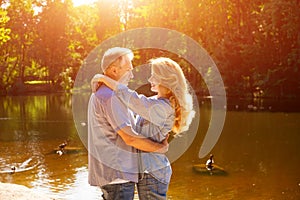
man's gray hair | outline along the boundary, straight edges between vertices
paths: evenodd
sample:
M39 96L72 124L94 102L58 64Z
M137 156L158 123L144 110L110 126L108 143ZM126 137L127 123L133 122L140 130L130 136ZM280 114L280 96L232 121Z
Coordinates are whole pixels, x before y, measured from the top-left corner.
M125 55L126 55L132 60L134 56L132 51L130 49L121 47L115 47L108 49L104 54L101 63L101 68L104 73L110 65L119 58Z

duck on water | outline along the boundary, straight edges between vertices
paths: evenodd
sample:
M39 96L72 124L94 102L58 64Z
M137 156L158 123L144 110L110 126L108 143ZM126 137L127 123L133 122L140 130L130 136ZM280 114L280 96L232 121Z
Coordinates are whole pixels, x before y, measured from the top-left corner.
M214 159L213 160L214 156L213 154L210 154L209 159L207 160L205 164L195 164L193 167L193 169L197 172L202 173L200 174L219 175L226 175L227 173L223 168L215 164Z
M59 154L57 155L61 156L65 154L69 154L85 152L85 151L86 150L81 147L75 147L69 146L69 144L70 140L68 139L66 140L57 146L57 148L55 148L51 153L50 151L50 155L52 153Z
M30 170L34 168L39 165L39 159L32 157L28 158L28 159L21 163L13 163L11 166L7 165L3 168L0 168L0 174L5 174L5 173L9 174L13 174L17 172L22 172Z

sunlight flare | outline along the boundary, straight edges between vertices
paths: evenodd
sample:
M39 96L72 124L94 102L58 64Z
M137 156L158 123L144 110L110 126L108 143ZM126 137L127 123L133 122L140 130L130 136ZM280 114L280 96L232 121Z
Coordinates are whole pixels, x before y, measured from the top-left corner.
M74 7L80 6L83 5L90 5L98 0L72 0L73 2Z

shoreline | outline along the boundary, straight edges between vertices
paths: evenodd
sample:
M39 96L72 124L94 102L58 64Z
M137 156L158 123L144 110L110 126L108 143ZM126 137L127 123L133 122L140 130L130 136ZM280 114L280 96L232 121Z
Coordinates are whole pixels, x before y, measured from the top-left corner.
M3 200L31 200L35 199L44 200L54 200L56 199L49 196L44 194L38 193L27 187L22 185L9 183L4 183L0 182L0 199Z
M300 105L299 103L300 97L287 97L283 98L273 97L264 97L254 98L238 96L234 97L230 96L226 96L226 105L223 107L228 111L235 111L266 112L264 111L271 112L288 112L286 113L295 112L300 112ZM54 95L55 96L60 95L68 97L71 97L76 93L58 91L56 92L49 92L47 93L38 92L34 93L19 94L13 95L6 95L2 96L0 93L0 98L5 100L5 98L20 98L27 97L29 98L35 96L50 96ZM197 100L200 107L205 102L209 102L214 98L218 99L218 97L206 96L197 96ZM83 95L89 95L88 93Z

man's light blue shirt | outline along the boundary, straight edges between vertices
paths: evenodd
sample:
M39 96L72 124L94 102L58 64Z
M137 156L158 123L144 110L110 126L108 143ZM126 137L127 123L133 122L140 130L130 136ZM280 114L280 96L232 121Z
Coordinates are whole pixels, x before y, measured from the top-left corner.
M89 169L89 184L96 186L102 186L117 180L137 182L138 180L138 155L136 149L130 146L126 145L122 138L116 132L126 126L134 125L135 121L133 114L120 100L111 89L104 85L102 85L97 92L91 95L90 98L88 108L88 141L89 161L88 165Z

